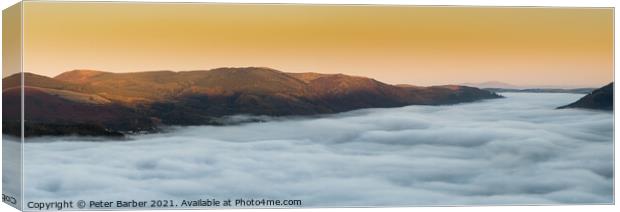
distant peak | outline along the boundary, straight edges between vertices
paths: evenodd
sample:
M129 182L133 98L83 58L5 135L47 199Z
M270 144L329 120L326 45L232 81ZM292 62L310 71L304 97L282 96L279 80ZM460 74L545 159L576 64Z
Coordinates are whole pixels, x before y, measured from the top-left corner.
M96 71L98 70L80 69L76 69L74 70L65 72L60 74L53 78L60 80L67 81L79 82L83 82L86 81L91 78L103 74L109 73L110 72Z
M67 75L69 74L74 75L91 75L105 73L110 73L108 72L100 71L96 70L86 69L75 69L73 70L64 72L56 76Z
M69 72L84 73L101 73L105 71L94 70L92 69L75 69L70 71L65 72L65 73Z
M251 66L249 67L223 67L219 68L211 69L211 71L247 71L245 72L254 71L263 71L278 72L282 72L280 71L272 68L266 67L257 67Z

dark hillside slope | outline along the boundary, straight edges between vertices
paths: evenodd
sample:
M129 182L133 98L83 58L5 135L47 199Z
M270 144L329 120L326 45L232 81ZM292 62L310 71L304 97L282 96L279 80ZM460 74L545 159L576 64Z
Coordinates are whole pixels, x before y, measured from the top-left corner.
M595 90L573 103L563 106L559 107L559 109L570 108L581 108L601 110L613 110L613 86L613 82L600 88Z

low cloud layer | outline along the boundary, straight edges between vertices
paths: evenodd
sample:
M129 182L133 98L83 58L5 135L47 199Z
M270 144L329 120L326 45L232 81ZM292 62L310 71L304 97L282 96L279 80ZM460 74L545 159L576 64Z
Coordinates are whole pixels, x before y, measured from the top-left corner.
M134 136L131 141L101 142L80 142L84 138L41 138L28 140L53 142L30 142L25 145L25 196L27 200L86 199L96 200L237 198L302 199L304 206L399 206L425 205L613 203L613 113L573 109L557 110L553 108L572 102L581 96L573 94L508 94L507 98L452 106L415 106L387 109L369 109L315 118L282 119L224 127L210 126L175 128L169 133Z

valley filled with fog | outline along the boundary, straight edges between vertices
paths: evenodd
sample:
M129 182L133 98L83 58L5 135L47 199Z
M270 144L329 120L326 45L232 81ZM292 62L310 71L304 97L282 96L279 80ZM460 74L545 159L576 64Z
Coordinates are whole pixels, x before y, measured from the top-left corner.
M75 137L50 137L28 138L24 147L24 177L26 201L53 200L127 200L232 198L301 199L304 207L452 205L613 203L613 114L609 112L575 109L554 109L580 99L581 94L503 93L506 98L443 106L410 106L398 108L367 109L316 117L277 118L259 117L265 121L226 126L173 127L164 133L129 136L129 140L112 141Z

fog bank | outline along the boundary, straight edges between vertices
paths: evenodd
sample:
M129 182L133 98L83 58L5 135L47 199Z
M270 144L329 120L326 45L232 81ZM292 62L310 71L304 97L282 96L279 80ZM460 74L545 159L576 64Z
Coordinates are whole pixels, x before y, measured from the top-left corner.
M504 93L507 98L447 106L414 106L385 109L367 109L313 118L281 119L230 126L178 127L168 133L133 136L130 141L100 142L79 142L82 138L35 138L25 145L25 195L26 200L87 199L99 200L231 198L301 199L304 206L393 206L426 205L516 204L613 203L613 113L575 109L557 110L553 108L578 100L581 94Z

